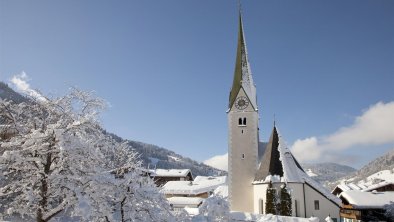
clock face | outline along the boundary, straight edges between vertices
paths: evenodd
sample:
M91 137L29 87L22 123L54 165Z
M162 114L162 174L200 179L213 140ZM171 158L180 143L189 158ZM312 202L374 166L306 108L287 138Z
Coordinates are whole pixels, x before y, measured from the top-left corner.
M242 96L238 98L237 99L235 103L236 108L240 110L242 110L248 107L249 103L248 99L245 97Z

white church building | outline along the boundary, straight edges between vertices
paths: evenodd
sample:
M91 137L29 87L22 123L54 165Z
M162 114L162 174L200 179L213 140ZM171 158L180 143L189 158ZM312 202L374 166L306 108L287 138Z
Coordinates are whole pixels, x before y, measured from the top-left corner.
M312 216L317 217L322 221L329 215L334 221L339 221L339 214L341 202L342 201L308 176L297 161L288 148L279 134L275 123L268 143L259 142L259 128L258 124L259 116L257 103L256 90L253 80L249 63L243 27L242 17L240 12L239 19L239 29L236 62L233 83L229 98L229 105L227 113L228 117L229 142L229 158L228 162L229 170L229 192L230 210L237 211L265 214L266 191L271 181L274 188L279 192L280 188L284 183L290 192L292 204L292 216L308 218Z

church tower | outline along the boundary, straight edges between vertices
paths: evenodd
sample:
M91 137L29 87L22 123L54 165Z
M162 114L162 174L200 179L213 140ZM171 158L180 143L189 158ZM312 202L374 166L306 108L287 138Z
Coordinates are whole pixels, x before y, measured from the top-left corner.
M243 30L242 17L241 12L239 14L239 27L237 53L233 83L229 98L229 108L227 112L228 118L229 140L229 156L228 160L229 172L229 192L230 210L234 211L253 212L253 182L255 177L255 173L257 169L259 133L258 130L258 112L256 94L256 89L253 81L247 54L246 44Z

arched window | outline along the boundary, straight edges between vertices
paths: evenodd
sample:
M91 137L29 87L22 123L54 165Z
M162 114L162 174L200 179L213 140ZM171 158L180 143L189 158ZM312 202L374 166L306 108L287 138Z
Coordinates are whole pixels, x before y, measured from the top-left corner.
M239 118L238 125L242 125L242 118Z
M243 160L245 158L245 154L242 154L241 157Z
M246 118L243 118L243 125L247 126L246 125Z

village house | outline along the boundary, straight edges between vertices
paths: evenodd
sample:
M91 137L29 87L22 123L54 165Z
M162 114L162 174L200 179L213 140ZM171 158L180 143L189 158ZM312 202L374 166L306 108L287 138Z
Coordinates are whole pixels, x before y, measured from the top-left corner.
M197 176L194 181L170 181L165 184L161 189L161 193L165 194L166 198L174 209L178 209L186 207L193 208L198 208L206 198L207 198L213 193L215 189L227 183L227 177L225 176L214 177L210 176Z
M170 181L193 181L193 177L191 171L188 169L155 169L153 170L149 170L150 177L154 179L155 184L159 187L164 185L165 184Z
M394 192L390 191L384 192L375 191L370 192L366 192L355 190L349 190L341 193L339 197L342 199L343 205L340 211L341 222L375 221L394 221L393 215L391 216L386 215L386 207L391 206L391 209L394 210Z

